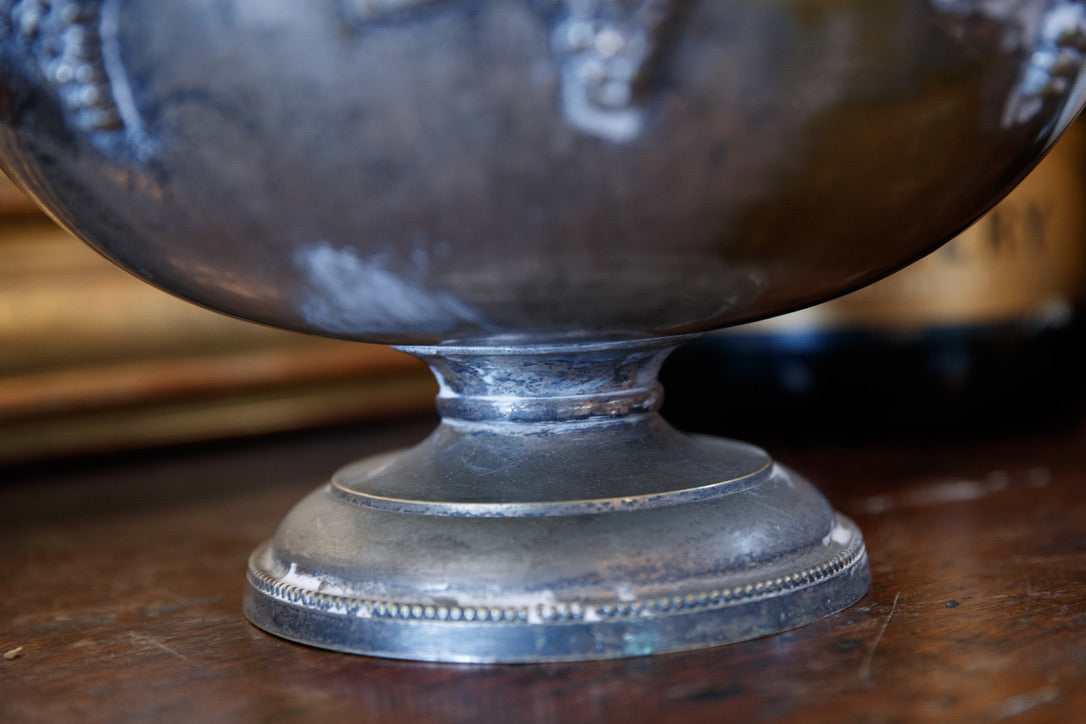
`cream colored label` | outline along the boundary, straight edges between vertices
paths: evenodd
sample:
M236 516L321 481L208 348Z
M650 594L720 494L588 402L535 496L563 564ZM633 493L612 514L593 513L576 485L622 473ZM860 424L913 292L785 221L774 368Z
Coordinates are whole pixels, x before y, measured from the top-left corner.
M1042 318L1065 317L1084 296L1086 278L1086 121L1081 122L1067 134L1027 179L987 215L939 250L892 276L838 299L795 313L735 329L747 332L826 328L908 329L939 324L999 322L1036 316Z

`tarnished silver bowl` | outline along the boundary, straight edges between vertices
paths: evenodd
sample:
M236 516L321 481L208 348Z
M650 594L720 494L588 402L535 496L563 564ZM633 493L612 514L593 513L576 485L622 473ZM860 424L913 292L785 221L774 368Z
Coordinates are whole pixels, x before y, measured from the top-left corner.
M0 0L0 164L59 221L115 262L166 290L228 314L311 333L394 344L428 360L441 382L439 429L417 448L349 465L298 506L251 560L246 612L257 625L285 637L345 651L434 660L517 661L633 655L734 641L795 626L848 606L866 591L868 575L861 535L805 482L748 444L678 434L659 419L656 370L670 349L694 333L792 310L860 286L924 254L975 219L1025 175L1079 110L1086 21L1084 2L1051 0L190 0Z

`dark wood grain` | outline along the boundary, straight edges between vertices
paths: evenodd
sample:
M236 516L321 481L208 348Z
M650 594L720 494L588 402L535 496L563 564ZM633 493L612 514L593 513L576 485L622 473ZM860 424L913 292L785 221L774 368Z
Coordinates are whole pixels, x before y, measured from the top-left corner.
M0 721L494 721L737 721L764 720L856 722L937 721L1076 721L1086 707L1086 423L1061 431L942 443L768 445L779 459L804 472L863 527L868 544L875 584L855 607L806 628L751 642L692 653L596 663L535 666L416 665L319 651L277 640L248 625L239 612L245 559L295 501L347 459L421 438L432 421L415 421L120 457L0 470L0 655Z

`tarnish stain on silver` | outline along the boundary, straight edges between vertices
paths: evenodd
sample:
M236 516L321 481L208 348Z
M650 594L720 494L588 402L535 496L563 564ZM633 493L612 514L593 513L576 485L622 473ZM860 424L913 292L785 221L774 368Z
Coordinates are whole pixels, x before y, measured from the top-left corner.
M445 1L446 0L340 0L343 16L352 24L372 22L388 18L402 12L411 10Z
M392 273L380 259L363 259L350 247L338 248L327 242L319 242L300 246L295 255L295 262L308 282L308 291L299 306L307 321L317 327L344 334L351 334L374 323L391 331L450 315L455 318L481 323L477 313L454 297Z
M1086 92L1081 77L1081 72L1086 61L1086 6L1081 2L1063 2L1049 10L1045 15L1037 45L1024 72L1017 98L1007 105L1006 121L1024 122L1043 110L1044 101L1052 101L1068 95L1080 99ZM1065 112L1057 122L1062 131L1071 122L1073 114Z
M644 106L651 91L651 76L660 53L664 28L677 14L676 0L566 0L562 17L552 30L552 46L561 66L563 108L571 124L583 131L617 142L629 141L640 134L646 111Z
M982 16L990 17L1005 24L1004 46L1009 50L1023 49L1029 52L1017 86L1006 102L1003 117L1003 126L1010 127L1028 122L1043 112L1047 103L1060 100L1069 95L1081 97L1086 89L1075 87L1086 60L1086 5L1080 0L930 0L938 9L965 19ZM1061 118L1058 124L1064 126L1071 120Z

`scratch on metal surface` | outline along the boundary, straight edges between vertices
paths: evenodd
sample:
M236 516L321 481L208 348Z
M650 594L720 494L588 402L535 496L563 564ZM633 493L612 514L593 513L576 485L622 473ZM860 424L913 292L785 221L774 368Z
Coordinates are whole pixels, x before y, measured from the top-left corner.
M900 591L895 596L891 609L884 623L865 657L860 670L860 677L862 681L871 682L871 671L872 663L875 652L881 641L894 615L900 596Z

